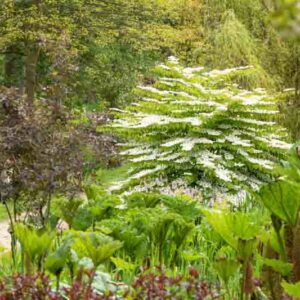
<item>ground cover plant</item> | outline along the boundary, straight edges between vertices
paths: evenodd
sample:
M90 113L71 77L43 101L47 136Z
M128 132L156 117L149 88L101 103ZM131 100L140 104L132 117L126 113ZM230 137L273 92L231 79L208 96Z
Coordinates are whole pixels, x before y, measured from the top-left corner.
M189 299L207 300L218 299L231 300L300 299L300 167L299 92L300 88L299 49L299 0L152 0L108 0L2 0L0 7L0 300L21 299L74 299L180 300Z
M222 295L226 299L247 299L254 296L260 299L282 299L290 295L297 298L297 283L299 279L297 250L298 246L297 224L299 220L296 216L299 211L297 192L291 195L291 188L299 192L299 158L294 155L288 168L283 169L287 177L267 186L257 196L256 208L237 207L233 210L226 204L209 209L188 197L173 197L156 194L132 194L126 198L126 208L120 207L117 197L107 195L96 186L89 186L85 189L89 200L81 207L73 208L72 228L61 233L55 229L38 230L31 226L20 224L15 225L16 237L22 247L17 249L15 266L11 260L4 262L5 257L11 253L2 254L2 264L10 265L16 271L25 273L29 277L16 277L12 283L10 278L10 271L4 275L6 296L15 291L10 289L11 284L18 284L20 296L34 292L60 298L63 294L74 293L81 286L80 291L96 299L125 298L134 295L137 299L161 297L163 299L190 299L213 299ZM281 196L270 199L268 192L279 187L283 188ZM62 212L65 208L59 200L53 214L63 216ZM48 277L30 277L38 272L46 273ZM284 206L286 214L276 208ZM81 295L70 299L80 299ZM272 206L267 205L272 200Z

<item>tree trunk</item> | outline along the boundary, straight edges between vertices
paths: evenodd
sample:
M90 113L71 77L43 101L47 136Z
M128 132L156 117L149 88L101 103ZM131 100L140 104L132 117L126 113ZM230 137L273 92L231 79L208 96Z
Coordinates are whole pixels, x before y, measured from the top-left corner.
M16 86L16 81L17 65L16 58L15 56L10 54L6 54L5 59L4 74L5 84L7 87Z
M26 49L25 68L25 92L27 100L28 106L31 107L33 106L35 95L36 86L37 66L40 50L38 46L36 45L31 45Z

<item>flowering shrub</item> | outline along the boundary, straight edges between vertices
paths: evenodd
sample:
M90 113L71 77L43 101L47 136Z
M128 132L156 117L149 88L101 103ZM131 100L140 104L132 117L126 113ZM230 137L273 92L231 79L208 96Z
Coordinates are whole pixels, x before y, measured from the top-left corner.
M234 83L239 78L255 74L257 70L251 66L205 72L205 68L183 68L173 56L168 63L159 65L154 70L156 77L154 85L138 86L135 90L139 100L123 110L114 109L115 119L107 128L123 137L127 142L123 144L121 154L132 166L126 180L118 180L109 188L113 191L157 191L170 194L186 193L196 197L200 190L204 200L225 196L235 203L244 197L247 190L256 190L276 175L276 166L286 155L286 150L291 147L287 132L277 123L278 113L277 102L279 95L270 95L263 88L252 91L244 90ZM279 96L284 98L285 94Z

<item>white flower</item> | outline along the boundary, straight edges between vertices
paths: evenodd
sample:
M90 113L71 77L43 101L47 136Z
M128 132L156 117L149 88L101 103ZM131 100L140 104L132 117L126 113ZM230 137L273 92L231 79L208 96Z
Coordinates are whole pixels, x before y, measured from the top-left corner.
M231 68L220 70L213 70L209 72L204 73L202 74L211 77L216 77L221 75L227 75L231 73L233 73L237 71L250 69L254 67L252 66L243 66L241 67Z
M250 140L243 140L240 138L234 135L230 135L224 138L231 143L231 144L245 147L250 147L253 145L250 142Z
M169 62L173 64L177 64L175 65L179 64L179 59L174 56L169 56L168 59Z

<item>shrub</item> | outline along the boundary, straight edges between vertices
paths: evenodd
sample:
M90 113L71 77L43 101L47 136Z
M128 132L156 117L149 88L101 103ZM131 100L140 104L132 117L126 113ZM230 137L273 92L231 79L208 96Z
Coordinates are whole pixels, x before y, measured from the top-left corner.
M136 191L159 191L167 194L182 191L196 197L200 190L206 198L234 195L243 196L243 190L256 190L263 184L276 177L276 164L286 157L287 149L291 148L286 130L277 123L278 116L277 95L273 95L262 89L247 91L232 83L257 73L257 69L251 66L206 72L201 68L182 68L174 57L165 65L160 65L155 69L158 79L153 86L139 86L136 91L140 98L138 102L122 111L115 112L117 117L111 125L111 129L131 142L124 144L122 154L133 166L126 179L111 187L111 190L120 191L128 190L134 186ZM242 197L231 197L234 202Z

